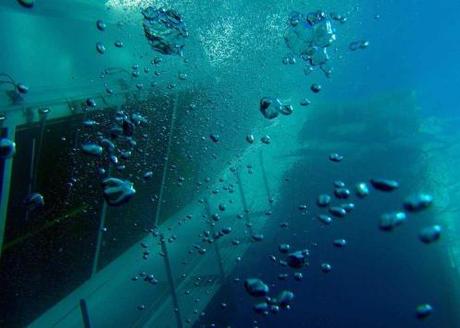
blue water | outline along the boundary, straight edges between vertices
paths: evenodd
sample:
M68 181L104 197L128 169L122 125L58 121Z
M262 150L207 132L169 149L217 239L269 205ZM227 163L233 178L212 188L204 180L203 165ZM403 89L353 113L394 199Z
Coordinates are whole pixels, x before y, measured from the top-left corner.
M363 34L373 43L367 54L361 54L359 60L355 59L350 72L355 78L350 81L349 96L358 95L363 92L370 93L400 88L411 88L416 90L420 95L419 99L422 104L423 111L428 115L433 114L443 116L455 115L456 99L455 93L449 92L453 86L459 83L459 70L457 60L460 50L455 40L455 36L460 28L456 13L460 5L454 1L441 1L435 4L424 1L376 1L371 7L367 14L359 19L364 30ZM380 16L379 20L374 19L375 14Z
M244 279L244 272L251 272L270 281L279 274L290 271L277 265L267 265L269 255L278 255L274 244L287 242L302 247L307 242L315 242L314 252L321 254L311 258L311 267L305 271L303 282L296 282L291 275L286 282L275 282L277 290L284 288L296 291L296 301L291 311L266 317L252 314L245 292L234 288L237 283L228 282L229 287L223 290L209 310L217 327L231 326L286 327L459 327L453 293L458 275L446 280L439 278L446 274L445 261L437 254L438 250L426 248L409 242L407 237L416 234L417 229L408 228L399 236L375 235L375 226L372 222L376 214L397 202L397 197L367 198L365 207L358 210L332 231L309 225L311 218L299 215L294 209L306 199L315 199L316 195L330 188L330 181L337 177L353 181L362 176L400 171L402 180L411 181L403 176L410 173L403 167L413 160L408 153L374 154L359 161L359 175L353 172L353 165L344 165L338 171L334 168L326 173L311 171L311 166L298 163L286 176L293 178L282 194L281 204L273 209L272 233L265 236L270 242L252 249L239 266L233 277ZM354 54L348 65L339 69L346 71L341 81L333 81L327 95L347 102L397 90L412 90L416 93L421 116L447 120L443 133L447 136L457 135L457 130L449 121L458 118L458 99L456 89L460 82L460 68L459 63L460 45L457 41L460 24L458 17L459 3L455 1L441 1L435 4L427 1L376 1L362 4L361 15L353 18L359 20L362 30L359 37L365 37L372 44L366 51ZM425 322L414 321L414 312L410 305L429 298L437 314ZM346 235L350 247L344 252L333 249L330 241ZM319 263L325 259L333 263L333 272L325 276L319 269ZM280 232L279 223L285 219L290 222L290 232ZM391 170L385 160L389 157L400 159L400 163L391 163L398 168ZM362 138L363 147L375 138L371 133ZM222 311L220 302L229 302L229 310ZM385 103L378 109L385 120ZM458 136L451 142L458 143ZM391 121L391 112L386 118ZM419 220L430 220L429 216ZM424 179L417 175L415 179Z
M460 328L460 265L459 182L460 148L458 88L460 84L460 1L384 0L277 0L138 0L80 1L36 0L31 8L23 0L0 1L0 132L1 138L0 297L0 327L129 328L211 327L400 328ZM290 251L309 249L305 265L294 269L286 264L287 255L279 251L280 244L290 244ZM432 204L415 214L402 205L408 196L422 193L434 198ZM379 225L382 214L406 210L408 219L388 232ZM355 206L344 218L332 217L330 226L320 222L317 216L348 202ZM266 298L251 296L243 284L248 279L261 279L270 289ZM399 188L384 192L370 182L376 178L393 179ZM441 233L428 244L420 232L439 224ZM346 200L334 195L336 181L342 181L351 194ZM275 297L284 290L295 296L286 309ZM354 190L359 182L369 185L369 195L360 198ZM331 195L331 204L323 208L315 204L319 194ZM426 303L432 311L422 318L416 308ZM254 311L254 305L267 302L265 313ZM342 249L333 244L338 238L347 241ZM269 100L269 108L261 107L261 99ZM300 19L298 27L292 18L295 11ZM325 263L331 266L330 272L323 272Z

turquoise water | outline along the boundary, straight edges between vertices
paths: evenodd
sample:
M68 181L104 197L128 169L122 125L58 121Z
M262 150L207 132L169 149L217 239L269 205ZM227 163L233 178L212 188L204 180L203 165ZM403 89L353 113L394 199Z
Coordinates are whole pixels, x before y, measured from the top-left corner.
M0 131L1 135L0 290L0 327L336 327L460 327L458 188L459 142L456 88L459 84L458 2L452 1L343 1L153 0L47 0L0 0Z

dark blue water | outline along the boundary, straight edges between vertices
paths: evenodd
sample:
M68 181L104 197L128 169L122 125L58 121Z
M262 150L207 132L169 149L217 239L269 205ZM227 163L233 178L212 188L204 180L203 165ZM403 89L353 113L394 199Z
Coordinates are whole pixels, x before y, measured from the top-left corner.
M354 158L353 163L319 168L301 161L317 160L315 153L306 151L293 169L286 174L290 180L281 194L281 200L268 219L271 228L266 241L251 249L232 276L244 279L245 273L273 283L275 292L286 289L295 291L296 300L290 311L266 317L256 315L249 309L251 301L237 282L229 281L209 311L212 319L205 323L215 322L216 326L247 327L251 326L268 327L457 327L455 290L457 276L449 273L449 261L444 258L446 243L429 248L413 239L424 222L436 222L436 212L426 213L414 218L413 226L401 228L400 234L381 234L375 223L381 213L391 208L399 208L399 199L415 183L423 184L423 174L413 171L412 163L420 161L418 150L421 134L415 129L413 142L408 148L395 144L383 151L365 150L360 158ZM441 1L437 3L422 1L384 1L363 4L365 14L358 18L362 28L361 34L372 44L365 52L356 53L345 68L347 79L332 81L333 89L327 91L330 98L334 94L353 110L353 100L386 95L375 111L380 111L382 123L395 123L395 130L408 128L393 119L391 108L397 92L415 92L420 117L445 120L441 138L458 134L451 120L458 117L458 99L456 89L460 82L460 67L458 63L460 45L457 41L460 24L458 17L459 3L454 1ZM376 175L396 176L406 186L395 195L374 195L363 201L351 215L333 227L319 227L311 215L300 215L297 206L332 188L332 181L338 178L350 183ZM310 266L302 271L305 279L298 283L291 274L285 282L272 278L281 273L290 273L291 269L269 262L269 255L282 256L275 245L287 242L296 248L308 247L312 253ZM415 319L414 305L423 300L436 307L434 316L423 322ZM362 135L361 149L379 139L377 129ZM332 240L345 237L349 243L346 249L333 249ZM320 264L325 261L332 264L333 270L328 274L321 273ZM300 137L301 141L310 140L314 134L308 126ZM280 229L279 223L289 221L289 229ZM228 309L222 310L219 302L229 302ZM325 143L331 139L319 137L319 142ZM355 153L356 149L346 149L342 152ZM458 137L453 137L452 143L458 143Z
M366 14L358 18L363 28L362 33L371 41L372 46L367 53L358 54L358 58L354 59L350 72L352 76L347 91L348 96L380 92L387 90L402 89L414 89L418 94L422 109L427 115L456 116L457 98L454 92L450 92L459 81L459 68L457 59L460 51L455 35L460 30L460 23L456 14L460 5L454 1L439 1L436 5L425 1L381 1L369 6L368 10L363 6ZM380 15L377 20L374 15Z

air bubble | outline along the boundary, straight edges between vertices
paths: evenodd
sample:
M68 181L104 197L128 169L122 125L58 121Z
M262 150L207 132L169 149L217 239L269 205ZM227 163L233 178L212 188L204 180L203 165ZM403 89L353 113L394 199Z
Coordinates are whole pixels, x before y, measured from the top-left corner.
M1 138L0 141L0 159L4 160L7 159L11 158L15 155L16 151L16 146L15 142L7 138Z

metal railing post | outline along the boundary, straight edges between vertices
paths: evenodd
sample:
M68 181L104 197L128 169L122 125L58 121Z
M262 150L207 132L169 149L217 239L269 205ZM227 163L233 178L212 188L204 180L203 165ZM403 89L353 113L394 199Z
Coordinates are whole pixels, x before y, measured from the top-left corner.
M0 201L0 258L3 248L3 244L6 224L8 207L9 197L11 178L13 163L14 158L4 159L2 165L3 170L0 173L0 182L1 180L0 193L1 198ZM2 133L0 137L5 137L10 139L14 142L15 132L15 128L1 128L0 132Z
M82 317L83 325L84 328L91 328L91 324L88 309L87 304L85 300L81 298L80 303L80 308Z
M249 211L246 198L241 179L239 168L237 168L236 172L235 172L240 195L241 202L243 206L244 211L244 215L248 229L251 235L253 234L253 231L250 219Z
M162 203L164 195L165 184L166 182L171 148L175 123L176 118L177 108L179 104L179 97L180 96L176 95L173 106L173 109L171 115L171 120L169 133L165 159L161 183L159 196L154 219L154 226L157 227L161 213ZM178 298L175 289L175 285L173 277L172 269L168 253L167 246L164 240L164 236L160 233L160 242L162 250L164 257L165 268L171 292L172 302L173 300L174 311L177 323L177 328L182 328L183 326L179 305Z
M224 281L225 279L225 273L223 265L223 263L220 251L218 244L218 240L214 240L213 243L214 249L216 254L216 258L217 258L220 276L221 280ZM212 236L216 235L215 234L215 230L214 226L211 221L211 212L208 198L206 198L204 202L206 214L209 223Z
M271 203L272 197L267 176L265 167L264 162L263 153L262 149L259 153L259 158L262 174L264 184L268 199L268 202L271 209L272 207L272 201Z

